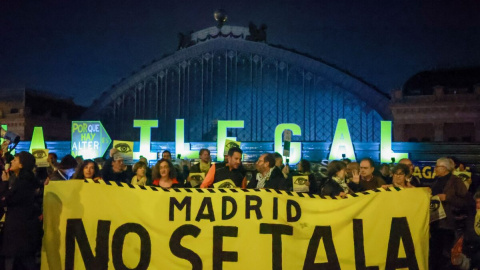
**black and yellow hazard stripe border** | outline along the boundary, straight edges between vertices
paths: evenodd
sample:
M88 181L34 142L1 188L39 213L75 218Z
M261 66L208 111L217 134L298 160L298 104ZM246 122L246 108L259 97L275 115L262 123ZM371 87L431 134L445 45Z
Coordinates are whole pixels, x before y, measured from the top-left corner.
M390 187L386 189L380 188L347 195L345 198L338 196L328 196L316 195L305 193L295 192L273 189L250 189L232 188L228 189L206 188L171 188L171 189L159 187L134 185L127 183L111 181L97 180L85 179L83 183L91 183L124 188L138 189L147 191L164 192L186 193L190 194L194 193L203 194L209 194L220 193L224 194L241 193L255 193L264 192L295 197L317 199L332 199L337 200L360 197L383 192L401 191L404 188Z

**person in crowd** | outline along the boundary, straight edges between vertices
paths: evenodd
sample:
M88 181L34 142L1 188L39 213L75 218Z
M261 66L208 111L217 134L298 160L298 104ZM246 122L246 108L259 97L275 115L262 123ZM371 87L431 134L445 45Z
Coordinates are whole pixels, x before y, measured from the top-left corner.
M171 161L167 159L162 158L162 159L158 161L154 167L152 175L154 180L152 181L152 185L164 188L179 188L183 187L183 183L179 182L176 177L176 171Z
M33 155L27 152L23 151L15 155L11 165L9 172L3 170L2 177L0 203L0 207L7 207L7 209L4 226L2 230L3 238L1 253L4 257L5 267L6 270L13 270L16 263L22 264L24 269L36 269L35 260L35 253L40 240L39 227L39 210L35 206L35 192L39 187L33 172L35 165L35 159Z
M269 188L273 189L286 190L286 181L280 169L275 166L275 156L270 153L265 153L260 156L255 165L256 171L253 175L246 188Z
M199 152L199 154L200 162L194 165L190 168L190 173L203 173L206 175L212 166L211 161L211 159L210 150L209 150L205 148L201 148ZM187 180L187 186L193 186L190 182L190 174Z
M79 168L76 173L75 179L87 179L100 180L101 178L100 174L101 175L99 167L97 163L90 159L86 159L88 160L84 160L82 164Z
M447 217L430 223L430 255L429 259L430 269L446 269L450 264L450 257L445 255L449 254L454 244L455 237L456 221L455 217L456 213L465 209L469 202L469 196L466 187L461 180L453 174L455 167L453 160L445 157L437 159L434 171L436 175L433 184L431 188L432 192L432 196L438 196L443 205L446 216Z
M284 177L286 179L288 178L289 168L285 169L286 166L283 164L283 159L282 155L277 152L274 153L275 159L275 166L279 168L281 170Z
M49 152L47 159L47 160L49 164L49 168L48 166L47 171L48 175L50 175L55 171L58 169L58 165L59 165L58 161L58 157L57 157L56 153L52 152Z
M146 174L147 170L147 165L146 163L142 161L138 161L138 162L134 164L133 169L134 176L132 177L131 184L133 185L137 185L144 186L149 182Z
M279 168L279 169L283 169L283 159L282 155L277 152L274 152L273 154L275 158L275 166Z
M360 170L360 166L359 163L355 162L352 162L346 165L346 180L347 184L351 182L353 178L353 174L354 172L358 175Z
M182 163L183 164L174 164L174 167L176 171L176 179L180 182L184 183L185 181L185 176L188 176L189 172L189 170L187 166ZM164 150L162 153L162 158L168 160L170 160L172 163L173 164L171 153L169 150Z
M406 177L409 173L409 167L406 165L401 163L397 163L392 170L393 173L392 184L389 184L382 186L383 188L394 187L404 188L408 188L415 187L409 183L406 179Z
M400 160L399 163L408 166L409 170L409 172L406 176L406 181L411 185L416 187L420 187L421 185L420 179L417 177L413 175L414 170L414 166L411 160L407 158L404 158Z
M455 254L454 249L452 249L452 263L456 268L454 269L480 269L480 190L477 190L473 196L474 200L470 206L469 204L468 211L469 213L466 221L466 225L465 230L463 236L463 244L461 248L461 254Z
M93 159L94 161L98 166L100 170L102 170L104 165L106 161L105 158L101 157L98 157Z
M384 183L391 184L392 182L392 177L391 173L390 166L389 164L384 163L380 165L379 173L380 171L380 177L386 182Z
M349 183L349 187L355 192L359 192L367 190L371 190L379 188L386 184L384 180L380 177L373 175L375 168L374 161L370 158L365 158L360 161L360 175L359 179L354 175L351 182Z
M78 170L82 165L84 161L84 160L83 156L79 155L80 156L76 156L75 159L77 162L77 166L76 171L78 171Z
M346 169L347 167L345 163L346 162L334 160L328 164L327 169L327 179L324 184L321 191L321 196L341 196L343 199L348 194L354 193L348 186L346 182Z
M164 150L162 153L162 159L166 159L171 161L172 160L171 153L169 150Z
M102 170L102 178L106 181L113 181L119 183L121 182L126 183L130 183L133 175L131 171L126 169L122 155L119 153L117 149L113 148L110 152L111 157L106 161Z
M297 163L297 170L290 173L287 179L287 186L288 190L293 190L293 177L296 176L303 176L301 175L308 177L308 181L305 183L308 188L308 193L311 194L318 194L318 185L314 175L311 170L311 165L309 161L305 159L301 159L299 163Z
M236 147L231 147L228 152L226 166L218 169L212 166L201 185L201 188L206 188L210 187L215 183L228 179L232 180L235 186L245 188L246 186L246 180L245 176L240 169L243 152L240 148ZM225 185L225 187L231 187L230 185ZM224 187L222 184L221 187Z
M348 158L343 158L342 161L343 162L347 165L351 163L352 161Z
M145 163L146 165L146 174L147 180L150 180L151 182L152 176L152 170L149 165L149 163L146 157L142 156L140 156L139 161L141 161Z
M204 149L200 149L199 154L200 162L194 165L190 168L190 172L194 173L198 173L202 172L206 174L209 170L212 165L211 163L211 159L210 150L203 148Z
M72 177L75 172L75 170L77 166L77 162L73 156L69 154L67 154L67 155L63 157L59 165L58 164L58 169L55 171L50 175L49 176L49 180L52 181L67 180L72 179Z

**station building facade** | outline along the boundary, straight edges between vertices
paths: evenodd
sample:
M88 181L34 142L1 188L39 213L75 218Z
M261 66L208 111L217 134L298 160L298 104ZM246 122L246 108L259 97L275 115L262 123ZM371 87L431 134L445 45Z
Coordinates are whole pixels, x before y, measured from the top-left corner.
M212 27L191 34L184 46L171 55L152 63L130 77L113 86L102 94L84 114L84 119L100 119L113 139L138 140L139 131L133 127L133 119L155 119L159 121L159 129L152 129L152 141L175 141L175 119L185 119L185 140L193 142L216 141L217 120L244 120L244 129L230 129L228 136L235 136L241 142L273 142L275 126L281 123L295 123L301 127L302 134L293 140L308 142L332 142L338 119L343 118L347 119L352 140L356 142L378 142L380 138L380 120L391 119L389 107L389 97L374 86L352 75L321 60L290 50L252 39L248 28L224 25L220 27Z

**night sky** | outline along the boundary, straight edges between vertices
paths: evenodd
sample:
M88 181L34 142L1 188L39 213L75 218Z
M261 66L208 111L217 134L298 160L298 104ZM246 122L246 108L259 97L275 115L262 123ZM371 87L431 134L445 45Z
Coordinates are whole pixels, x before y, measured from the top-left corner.
M433 1L409 0L387 1L320 0L314 1L287 0L269 1L238 0L232 1L123 1L119 0L45 1L1 0L0 5L0 88L28 87L74 97L76 103L87 106L104 91L154 59L159 59L165 54L171 54L177 50L179 32L187 33L216 25L213 16L214 9L224 8L228 15L227 24L247 27L250 21L258 25L267 24L267 42L289 48L320 58L360 77L387 93L396 88L400 88L407 79L419 71L426 70L480 65L480 0Z

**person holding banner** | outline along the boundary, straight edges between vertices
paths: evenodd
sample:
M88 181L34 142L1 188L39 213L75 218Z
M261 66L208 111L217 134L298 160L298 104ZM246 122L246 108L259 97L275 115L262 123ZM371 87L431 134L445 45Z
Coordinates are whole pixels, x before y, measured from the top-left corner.
M345 180L346 174L346 164L342 161L334 160L328 164L327 170L327 174L328 178L325 183L321 190L321 196L339 196L343 198L348 194L352 194L353 192L348 186Z
M192 177L196 176L198 178L205 178L205 176L208 172L212 166L211 161L211 159L210 150L206 149L207 148L203 148L199 150L199 154L200 162L194 165L190 168L189 176L187 178L187 182L186 186L195 187L197 187L200 183L197 184L195 180L194 179L191 183ZM197 182L204 180L202 179Z
M270 153L265 153L260 156L255 165L257 170L254 174L252 178L248 183L247 188L268 188L282 190L286 190L286 181L280 169L275 166L275 156Z
M147 170L147 164L142 161L138 161L140 162L135 163L132 170L135 175L132 178L131 183L132 185L136 185L145 186L147 182L147 178L146 174Z
M116 148L112 148L110 151L111 158L106 161L102 170L102 178L106 181L113 181L119 183L121 182L126 183L130 183L133 173L129 170L127 170L125 165L123 156L118 151Z
M359 192L367 190L373 190L381 187L386 184L384 180L380 177L373 175L375 168L374 161L370 158L365 158L360 161L360 174L359 181L357 177L353 177L351 182L349 183L349 187L355 192Z
M165 188L182 188L184 183L177 181L176 175L176 171L174 166L170 160L162 158L162 159L158 161L154 167L153 171L152 176L154 180L153 180L151 185L160 187Z
M97 163L90 159L86 159L79 168L74 177L74 179L90 179L97 180L101 179L100 175L100 171L99 167Z
M27 269L36 269L34 256L40 239L39 230L39 209L35 209L35 192L39 186L36 180L33 170L35 166L35 159L33 155L27 152L23 151L16 154L9 171L3 171L2 176L2 188L3 192L0 199L0 207L7 207L5 222L3 229L3 237L1 253L5 258L5 269L9 270L13 269L15 263L21 263ZM11 185L9 189L9 178Z
M436 161L434 182L432 186L432 196L438 196L443 205L447 217L430 223L430 231L431 235L430 242L430 269L443 269L450 264L450 258L444 255L449 254L454 244L456 224L455 213L463 210L467 207L469 200L467 189L462 180L453 174L455 167L453 160L443 157Z
M232 147L228 150L227 161L226 166L215 170L213 166L211 168L205 178L200 187L203 188L208 188L212 186L219 188L230 188L239 187L246 188L246 180L245 176L240 169L243 152L240 148L236 147Z
M406 176L406 181L413 186L418 187L422 186L421 185L419 178L413 175L414 170L414 166L411 160L407 158L404 158L400 160L399 163L408 166L409 170L409 172Z
M409 173L409 168L408 166L404 164L398 163L392 170L393 174L392 183L393 184L381 186L384 188L392 187L407 188L411 188L416 186L411 185L411 183L406 180L406 177Z

